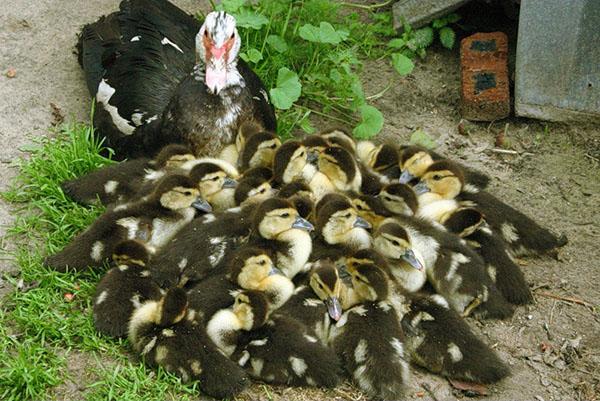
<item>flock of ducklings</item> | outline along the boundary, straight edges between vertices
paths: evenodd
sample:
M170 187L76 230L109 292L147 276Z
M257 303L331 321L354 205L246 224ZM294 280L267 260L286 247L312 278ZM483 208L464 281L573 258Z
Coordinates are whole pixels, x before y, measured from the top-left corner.
M410 379L410 363L453 379L487 383L499 381L510 373L508 367L471 331L464 317L503 319L511 316L516 305L532 302L532 294L513 256L548 252L567 243L485 191L489 177L420 147L356 142L343 129L333 129L282 144L276 135L248 123L240 127L235 143L222 150L219 158L196 158L185 145L168 145L153 159L136 159L108 166L62 185L65 192L79 203L90 204L99 200L108 210L58 254L47 257L44 263L56 269L100 269L111 258L114 266L102 277L93 300L94 323L100 332L116 337L128 337L134 350L150 365L159 365L187 380L198 380L202 391L214 397L231 397L245 388L250 378L270 383L298 386L334 387L344 378L350 378L369 397L398 400Z

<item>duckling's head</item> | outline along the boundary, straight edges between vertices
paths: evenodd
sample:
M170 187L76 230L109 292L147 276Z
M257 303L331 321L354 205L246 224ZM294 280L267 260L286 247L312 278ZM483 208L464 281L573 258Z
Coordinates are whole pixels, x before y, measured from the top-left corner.
M188 305L187 293L182 288L176 287L168 290L159 303L159 318L157 324L164 327L173 325L181 321L186 316Z
M270 167L272 164L276 150L281 146L281 140L273 133L265 131L261 131L247 138L245 145L240 155L240 165L242 170L254 167Z
M362 264L358 264L348 265L348 272L351 276L353 288L358 296L362 301L372 301L370 302L386 300L389 294L389 278L386 272L372 263L366 263Z
M196 183L202 197L217 208L223 208L230 207L229 202L233 205L233 200L235 189L237 185L237 181L228 175L228 174L219 164L211 162L202 162L194 166L189 173L190 178ZM226 205L219 205L223 203Z
M210 92L214 94L219 94L221 90L233 85L239 84L241 78L237 69L236 65L241 44L241 39L236 28L236 21L234 17L222 11L215 11L208 14L195 39L196 53L196 63L205 67L204 82Z
M265 324L268 318L269 312L269 303L266 295L262 291L244 290L235 297L233 308L233 312L238 319L241 325L241 329L248 331L258 328Z
M247 204L249 203L260 202L275 195L277 191L272 188L270 183L270 179L265 179L264 176L258 175L243 176L239 181L234 194L234 198L236 205Z
M236 252L229 266L229 276L231 280L236 283L242 288L252 290L258 289L261 282L270 275L277 274L277 271L268 251L255 247L246 247Z
M295 180L282 186L281 187L278 194L280 198L289 198L295 195L303 196L315 201L315 198L313 193L309 186L304 181L300 180Z
M395 183L384 186L378 197L389 211L395 214L401 215L412 216L417 212L418 206L418 200L413 188L406 184Z
M338 127L333 127L321 131L318 135L323 137L328 141L330 145L336 145L341 147L345 149L352 154L356 154L356 144L352 135L349 131L344 128Z
M346 258L346 266L350 267L355 266L362 264L373 264L383 269L387 269L387 263L384 257L378 252L372 248L366 248L355 252L350 256Z
M395 222L389 222L380 226L374 236L373 244L376 251L388 258L396 260L402 260L417 270L422 270L424 266L421 255L417 251L413 249L410 238L406 230L399 224Z
M147 265L150 255L145 245L137 240L125 240L118 243L113 251L112 258L115 265L136 265L142 267Z
M182 166L185 162L196 159L192 151L188 146L181 144L171 144L164 146L155 158L155 166L160 169L164 168L171 169L176 169Z
M316 164L318 157L319 153L321 153L325 148L329 146L329 144L327 140L321 136L317 135L309 135L302 140L302 144L307 148L308 152L308 158L310 163Z
M448 231L454 233L463 238L469 236L479 228L485 221L484 215L479 211L473 208L462 208L452 213L443 223Z
M315 293L325 304L328 310L329 316L336 321L340 320L342 313L342 307L340 300L342 285L337 269L330 261L319 260L310 275L310 286Z
M195 208L203 212L209 212L213 209L200 197L200 192L189 177L182 175L169 175L160 180L152 195L159 199L160 204L165 208L172 210L179 210L193 206Z
M309 164L308 159L308 152L305 146L297 141L287 141L276 151L273 164L274 179L280 183L289 183L296 179L302 179L305 167Z
M262 238L271 240L279 238L282 234L287 233L293 230L310 231L314 229L313 225L301 216L289 200L278 198L271 198L260 204L255 213L254 218L254 228Z
M350 246L356 249L362 249L370 246L370 236L367 230L371 228L371 225L359 215L348 198L340 194L327 194L317 205L317 230L323 237L326 242L331 245L338 244L342 244Z
M406 184L416 178L420 178L428 167L434 162L432 156L426 149L419 146L406 146L400 153L400 168L402 172L400 179L400 183Z
M393 215L384 205L380 199L376 197L368 195L358 195L352 198L352 202L360 217L366 220L373 227L377 227L387 218Z
M418 195L429 192L439 195L444 199L453 199L461 192L464 184L464 175L461 168L457 165L447 160L440 160L430 165L422 176L420 181L414 188L415 193Z
M397 167L399 163L399 155L397 149L393 145L387 144L382 144L372 149L368 156L367 165L377 172L382 172L392 167Z
M261 126L252 120L242 122L240 125L239 125L235 141L235 145L238 152L240 152L244 149L247 139L253 135L263 130Z
M294 206L298 212L300 216L310 221L314 219L315 204L313 200L309 197L301 194L297 194L287 198Z
M358 180L360 175L356 162L353 155L343 148L338 146L330 146L318 155L318 159L317 163L319 171L325 175L338 190L356 189L360 188L360 182L352 186L354 179Z

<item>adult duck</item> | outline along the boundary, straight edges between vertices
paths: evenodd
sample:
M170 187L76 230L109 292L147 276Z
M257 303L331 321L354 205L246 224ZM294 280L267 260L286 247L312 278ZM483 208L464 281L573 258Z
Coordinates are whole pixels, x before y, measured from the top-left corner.
M224 12L210 12L202 25L197 19L165 0L123 0L120 5L120 10L84 27L78 41L79 61L85 73L88 88L96 103L94 123L99 135L106 138L106 145L115 149L117 158L154 155L163 145L170 143L187 143L197 156L215 155L222 145L233 142L239 125L245 121L254 121L266 130L275 131L276 125L274 111L261 81L245 62L238 58L241 42L234 17Z

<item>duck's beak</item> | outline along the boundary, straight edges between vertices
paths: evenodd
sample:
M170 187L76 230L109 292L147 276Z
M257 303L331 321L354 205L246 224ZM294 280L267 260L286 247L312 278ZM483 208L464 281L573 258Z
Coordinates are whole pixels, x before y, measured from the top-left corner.
M422 181L413 187L413 189L416 195L420 195L425 193L430 192L430 189L425 182Z
M237 186L237 181L229 177L226 177L223 182L222 187L222 189L231 188L236 188Z
M277 267L273 266L269 272L268 275L269 276L279 275L283 275L283 274Z
M307 220L299 216L298 216L292 225L292 228L300 229L308 231L310 231L314 230L314 226Z
M324 302L327 307L329 316L336 321L337 321L341 318L342 312L342 307L337 297L333 296L327 298Z
M413 267L418 270L422 270L424 266L423 265L417 258L413 250L409 248L403 256L402 254L402 259L408 263Z
M198 199L192 203L192 207L199 211L206 213L211 213L212 211L212 207L206 200L199 198L201 199Z
M399 180L400 183L405 184L409 183L409 182L415 178L417 178L408 171L409 170L403 170L401 174Z
M355 221L353 225L354 228L358 228L371 229L372 227L370 223L363 218L359 216L357 216Z

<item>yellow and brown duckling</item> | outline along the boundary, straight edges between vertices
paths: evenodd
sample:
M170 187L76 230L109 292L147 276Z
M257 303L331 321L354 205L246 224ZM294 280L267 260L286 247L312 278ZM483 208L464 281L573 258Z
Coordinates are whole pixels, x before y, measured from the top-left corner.
M359 192L362 184L362 175L358 165L353 155L343 148L338 146L329 146L319 153L317 163L318 171L308 183L312 191L318 200L328 193L340 191L352 191Z
M259 167L269 167L272 165L275 153L281 145L281 141L275 133L263 131L255 134L248 138L240 156L238 164L241 171L245 171L250 168Z
M306 183L311 181L316 172L316 167L310 162L308 148L298 141L287 141L276 151L273 163L274 182L278 185L290 183L295 180L304 180Z
M339 321L331 328L331 339L333 347L340 358L344 367L357 386L368 396L383 399L401 399L409 378L409 358L404 347L404 338L397 312L389 299L391 283L385 272L372 263L348 265L348 270L352 280L352 295L355 305L346 310Z
M153 300L143 303L134 313L129 323L129 339L132 346L149 365L162 367L169 372L176 374L185 381L198 380L203 392L213 397L224 398L235 396L249 384L248 376L243 370L219 351L207 334L203 326L196 323L193 313L189 313L186 293L182 288L169 289L160 301Z
M405 335L405 342L406 350L412 362L434 373L454 379L482 383L491 383L499 381L509 375L509 369L498 357L493 350L476 336L462 317L450 308L446 300L439 295L418 296L411 300L408 311L402 319L402 325Z
M246 143L246 140L256 133L263 131L263 127L255 122L250 120L241 123L238 128L234 143L224 146L219 154L218 158L225 161L234 166L237 166L239 161L240 155L243 150Z
M399 156L398 149L394 146L390 144L384 144L376 145L369 141L359 141L357 145L357 156L364 165L378 174L384 177L390 182L395 182L399 180L401 173L399 165Z
M275 264L284 275L291 279L297 274L307 270L306 265L312 250L312 241L310 233L314 228L310 222L301 216L292 203L288 200L277 198L272 198L263 202L257 207L253 217L253 229L248 244L270 251Z
M190 178L180 175L171 175L162 179L152 194L144 200L105 212L87 229L78 235L60 252L46 258L44 263L49 266L61 271L71 268L77 270L82 270L88 267L98 268L113 254L115 246L122 241L128 239L138 239L147 245L150 249L157 250L166 244L175 234L192 220L199 208L202 212L210 211L210 205L200 197L200 193Z
M278 191L271 187L272 173L272 169L265 167L256 167L246 171L239 181L234 194L234 198L236 206L242 206L255 203L260 202L276 195Z
M149 257L149 253L143 244L134 240L128 240L122 242L115 247L113 257L114 267L104 275L97 286L93 301L93 312L94 324L97 330L105 334L115 337L123 337L127 335L128 323L134 311L144 302L150 300L159 301L163 294L159 286L155 283L146 267Z
M447 159L445 157L437 153L419 146L410 145L402 148L400 152L400 168L402 172L400 179L400 183L408 184L416 182L424 173L427 168L436 161ZM474 169L462 165L458 165L464 170L465 182L464 192L478 192L485 189L488 186L490 179L487 175Z
M481 256L487 265L489 273L501 293L511 304L527 304L533 302L533 297L523 274L520 268L511 257L505 244L499 236L491 230L481 212L472 208L461 208L448 217L444 222L444 226L450 231L465 239L470 246Z
M60 186L68 196L77 202L87 205L99 202L103 205L108 205L128 201L134 198L141 187L149 182L155 182L167 172L176 170L187 161L194 159L194 155L186 145L172 144L164 147L154 159L146 158L139 158L105 166L91 172L83 176L65 182Z
M392 184L385 185L377 196L388 210L394 214L401 215L413 216L417 213L419 206L418 199L412 187L406 184L392 183Z
M284 185L279 189L278 196L290 200L302 217L312 222L314 220L315 206L315 197L310 188L304 181L296 180Z
M203 162L194 165L189 171L189 175L192 180L197 183L202 198L209 202L215 211L222 211L235 206L234 196L237 185L237 177L232 175L223 169L222 165L211 162Z
M345 149L349 152L354 155L356 154L356 143L352 135L349 131L344 128L340 127L332 127L321 131L316 135L323 137L332 146L337 146L341 147Z
M419 191L424 192L423 197L431 193L433 197L438 197L448 202L460 202L476 208L482 212L491 229L499 234L507 244L510 250L514 255L541 254L553 251L567 243L567 238L563 235L559 237L540 225L524 214L485 191L473 192L464 191L464 187L460 186L460 179L461 169L458 165L444 161L440 161L433 164L427 169L420 184L418 183ZM438 207L435 215L441 216L441 220L447 219L450 213L441 213ZM440 184L443 180L446 183Z
M315 261L322 259L329 259L335 262L343 258L353 251L369 247L371 243L371 237L368 231L372 226L359 215L349 198L343 195L335 193L327 194L317 205L316 210L316 233L317 235L313 244L313 250L310 260Z

